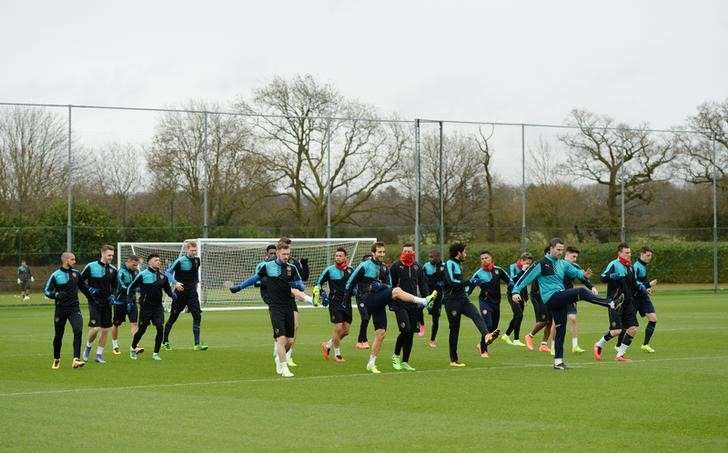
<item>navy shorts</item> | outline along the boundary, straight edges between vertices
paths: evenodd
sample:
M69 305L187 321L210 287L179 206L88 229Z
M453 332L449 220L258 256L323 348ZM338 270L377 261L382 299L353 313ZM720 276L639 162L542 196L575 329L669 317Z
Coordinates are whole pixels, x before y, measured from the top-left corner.
M636 314L637 313L636 308L633 302L624 302L620 311L609 309L610 330L621 329L626 329L630 327L635 327L639 326Z
M647 313L655 313L655 309L653 304L650 298L645 296L642 296L633 300L639 313L641 317L645 317Z
M201 312L198 294L196 290L192 291L184 291L180 293L176 293L176 299L172 302L171 311L181 313L186 306L190 313L194 313L197 314Z
M367 312L370 314L375 330L386 330L387 326L387 317L386 310L387 306L392 300L392 288L387 288L376 292L371 292L365 296L362 300L364 302Z

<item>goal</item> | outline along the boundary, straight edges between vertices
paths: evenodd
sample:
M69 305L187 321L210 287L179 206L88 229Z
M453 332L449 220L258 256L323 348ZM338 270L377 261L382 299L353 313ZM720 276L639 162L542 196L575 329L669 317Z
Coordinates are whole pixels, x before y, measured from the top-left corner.
M201 259L200 278L200 300L209 309L228 309L265 308L258 288L250 287L234 295L228 290L229 284L234 284L246 279L254 273L256 265L265 258L265 250L268 245L277 243L278 238L253 239L231 239L206 238L198 240L198 252ZM351 262L358 263L364 253L369 252L372 243L376 241L376 238L291 238L292 257L301 260L307 260L310 275L305 283L307 288L313 287L321 272L329 265L333 264L333 256L336 249L342 247L347 250L347 254Z
M197 238L197 245L201 263L198 290L200 301L205 310L224 310L266 308L261 298L259 289L253 286L235 294L230 293L229 286L246 279L254 273L256 265L265 258L266 246L277 243L278 238ZM342 247L346 250L351 263L358 264L364 254L370 251L371 245L377 238L292 238L292 256L299 260L307 260L310 275L305 283L308 289L314 286L321 272L329 265L333 264L333 256L336 249ZM184 242L119 242L117 250L117 263L120 267L129 255L134 254L140 258L140 269L146 268L146 257L151 253L159 253L163 264L163 269L167 269L184 251Z

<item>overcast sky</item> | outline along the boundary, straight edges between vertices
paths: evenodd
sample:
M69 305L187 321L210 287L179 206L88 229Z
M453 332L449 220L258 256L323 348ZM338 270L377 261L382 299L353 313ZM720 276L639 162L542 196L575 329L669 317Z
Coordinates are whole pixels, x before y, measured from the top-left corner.
M226 103L238 95L247 96L274 76L310 73L338 87L344 95L375 105L385 116L396 111L401 117L515 122L562 123L572 108L584 108L631 123L646 121L658 129L677 125L703 101L728 99L728 1L441 1L225 1L3 1L0 5L0 48L3 61L0 77L0 101L16 101L136 106L175 106L194 98ZM101 141L111 135L101 123L131 128L121 135L147 136L154 119L128 115L121 123L112 113L75 112L74 127L86 139ZM505 142L516 147L516 130Z

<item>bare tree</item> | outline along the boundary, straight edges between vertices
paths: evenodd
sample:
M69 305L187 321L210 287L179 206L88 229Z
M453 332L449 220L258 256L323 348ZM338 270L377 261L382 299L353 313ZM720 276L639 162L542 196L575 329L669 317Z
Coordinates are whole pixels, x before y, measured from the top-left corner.
M53 195L61 193L65 190L68 172L67 159L67 133L64 118L42 109L18 107L0 113L0 196L7 202L16 202L22 211Z
M127 225L127 206L129 199L133 193L139 190L142 183L142 173L144 166L143 151L132 144L111 143L102 148L96 157L94 168L92 174L96 186L101 188L103 192L112 196L119 204L121 208L121 216L123 225Z
M409 143L409 137L398 123L381 123L373 107L344 99L334 87L320 83L310 75L299 75L290 80L276 78L256 92L251 105L241 100L237 105L241 112L254 115L251 119L264 144L257 153L280 184L281 195L290 201L289 211L299 226L323 230L328 187L333 195L332 224L356 223L356 216L374 209L367 202L378 189L385 187L401 177L400 166L405 149ZM327 170L329 145L331 156L331 171ZM332 118L353 118L345 120Z
M685 179L694 183L703 183L712 182L716 168L719 179L723 179L728 173L728 98L722 102L707 102L700 105L696 114L688 117L687 128L693 133L675 133L674 140L681 153L680 168L683 172ZM713 141L715 141L716 151L714 160Z
M564 173L561 167L563 165L553 151L549 142L540 135L536 146L529 146L528 155L528 176L531 182L536 185L541 186L553 185L558 183L560 175Z
M492 168L492 160L495 150L493 146L490 142L495 132L495 128L493 125L487 135L480 126L478 129L478 134L473 138L479 150L479 160L484 172L487 195L486 225L488 229L488 238L491 242L495 241L495 232L494 199L493 195L494 189L494 184Z
M268 193L269 180L261 161L253 151L254 139L247 125L239 116L207 113L207 145L205 141L205 115L201 113L179 113L169 112L160 117L147 158L147 166L158 186L166 186L168 190L177 187L190 198L194 206L202 207L204 190L207 186L210 218L215 225L228 225L235 214L248 211ZM185 109L200 112L221 110L220 106L211 105L201 102L190 102Z
M587 111L573 110L569 123L577 127L578 132L561 135L558 139L569 148L572 153L565 167L575 176L607 187L607 207L610 225L618 225L620 214L618 200L622 193L620 178L624 178L625 194L625 203L630 203L634 207L651 201L652 195L649 182L668 179L666 175L661 175L660 170L675 159L674 149L669 140L657 140L650 133L646 124L635 127L616 123L612 118L596 115Z

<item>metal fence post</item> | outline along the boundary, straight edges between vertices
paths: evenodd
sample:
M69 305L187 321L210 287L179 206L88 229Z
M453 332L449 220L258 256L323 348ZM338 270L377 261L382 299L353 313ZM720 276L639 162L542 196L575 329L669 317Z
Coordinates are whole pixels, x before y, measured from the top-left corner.
M331 200L332 196L332 186L333 182L331 179L331 124L330 120L327 124L326 134L327 140L326 144L327 160L327 170L326 199L326 237L331 239L332 230L332 226L331 222L332 212Z
M525 124L521 124L521 149L522 171L522 204L521 227L521 245L522 251L526 251L527 241L527 233L526 214L527 198L526 175L525 141Z
M72 107L69 103L68 108L68 127L67 146L68 150L67 191L67 216L66 239L66 247L67 251L72 251L73 245L73 233L72 229L73 223L73 173L72 150Z
M420 245L420 202L421 180L421 167L420 144L420 120L416 118L414 122L415 132L415 179L416 177L415 186L415 230L414 234L415 252L417 258L419 259Z
M714 136L712 140L713 170L712 192L713 198L713 288L716 293L718 291L719 283L718 251L719 245L718 223L717 204L717 189L718 169L717 158L716 137Z
M439 120L439 166L438 171L439 189L439 242L441 257L445 257L445 233L444 210L443 161L444 157L443 156L443 122Z
M208 143L208 112L204 111L204 140L203 145L202 168L204 174L203 197L203 237L205 238L209 237L209 214L208 210L209 172L207 166L207 155L209 154Z

